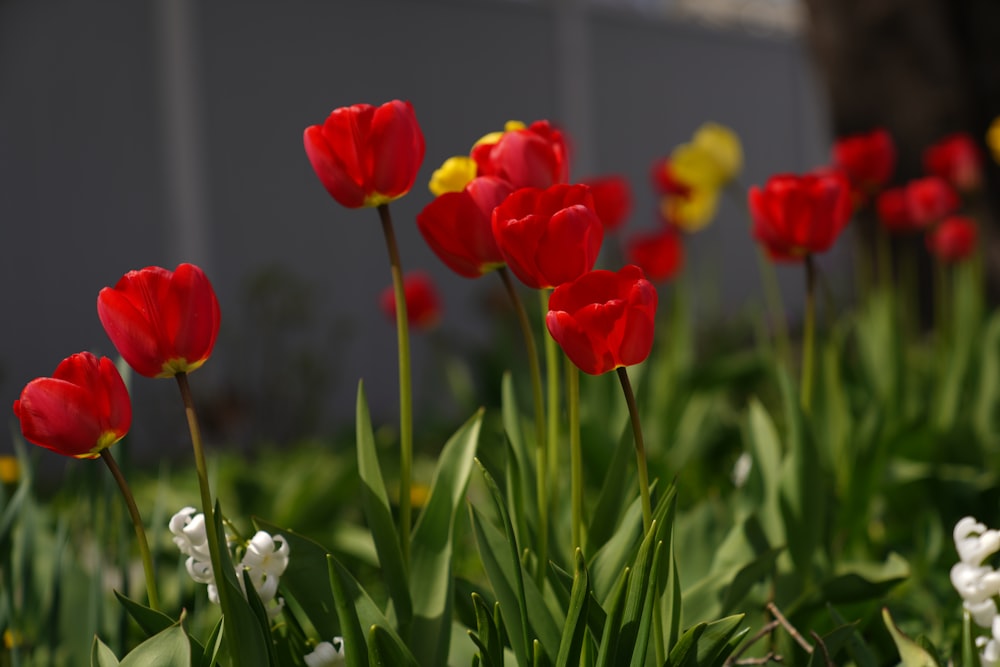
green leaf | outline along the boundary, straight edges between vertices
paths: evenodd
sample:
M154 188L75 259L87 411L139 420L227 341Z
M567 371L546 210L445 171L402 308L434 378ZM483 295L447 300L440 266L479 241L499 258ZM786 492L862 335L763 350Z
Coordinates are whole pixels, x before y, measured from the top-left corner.
M236 577L236 571L231 559L225 535L220 504L216 501L214 516L222 571L222 576L215 572L225 624L224 633L230 656L236 664L260 664L262 656L269 655L270 631L266 624L262 626L246 599Z
M208 640L205 644L205 649L200 663L200 667L213 667L216 663L224 643L222 635L223 619L221 619L216 623Z
M848 624L837 627L813 643L814 648L808 663L807 667L824 667L828 664L839 664L834 659L842 648L849 643L856 630L854 624Z
M782 545L786 543L785 529L781 519L780 499L781 491L781 463L783 456L781 442L775 425L767 411L757 399L751 399L747 424L748 439L754 456L755 466L761 477L761 491L763 495L760 501L760 512L761 522L771 544Z
M639 625L630 662L631 667L642 667L646 663L648 646L654 617L654 612L659 602L660 587L657 582L660 562L664 551L664 544L661 540L655 544L650 573L650 582L643 603L642 613L639 619Z
M626 594L631 572L630 568L625 568L620 574L609 593L606 605L607 616L598 651L595 667L609 667L617 653L617 641L621 634L621 626L625 608Z
M639 649L640 628L644 613L646 597L655 584L650 582L653 563L654 542L657 524L654 522L640 546L636 556L626 595L625 605L620 629L617 654L614 663L623 665L631 662L633 656ZM646 646L642 645L641 649L644 654ZM648 607L648 613L651 614L652 607Z
M587 553L596 554L619 530L622 523L621 514L628 509L629 495L634 487L630 482L634 474L630 462L634 460L633 435L631 428L626 428L619 438L601 488L587 532ZM636 532L635 542L641 538L641 530ZM620 572L619 568L613 573L611 581Z
M882 613L883 620L893 639L899 652L901 661L904 667L938 667L937 661L919 645L900 631L894 622L887 608L883 608Z
M270 624L270 620L267 611L254 586L248 570L244 569L241 572L243 588L247 594L247 602L262 628L269 628ZM268 634L267 646L268 652L269 664L275 666L279 664L275 651L274 642L270 640L270 634Z
M707 627L707 623L698 623L683 632L677 642L670 650L665 667L692 667L697 666L697 648L698 640Z
M401 628L409 628L413 610L401 548L378 458L369 410L364 390L363 382L359 382L356 405L356 441L358 468L361 484L361 499L364 512L376 549L384 580Z
M783 461L781 487L781 514L784 519L786 544L797 573L805 582L812 578L812 559L823 535L825 510L823 501L826 495L824 488L824 476L814 444L806 431L798 398L786 373L782 372L779 376L786 423L788 451Z
M855 627L853 632L847 643L847 649L857 667L877 667L878 662L871 650L865 643L860 634ZM837 624L842 626L847 624L845 620L833 606L828 604L827 607L830 614L833 619Z
M842 563L837 566L835 576L823 582L821 589L825 599L832 603L849 603L880 598L899 583L911 576L908 562L896 553L890 553L883 563L872 563L868 562L852 564Z
M111 650L95 635L92 645L91 656L91 667L116 667L120 664L117 658Z
M534 513L534 506L529 490L534 488L534 471L530 464L531 456L524 443L521 414L519 410L510 373L504 372L501 389L501 405L502 421L508 445L507 484L509 511L514 523L515 535L519 542L524 543L529 539L529 513ZM537 517L531 514L536 521L537 526Z
M743 613L708 623L699 623L685 631L670 652L665 667L708 667L724 662L735 647L742 636L746 634L749 628L737 632L744 618Z
M367 667L369 663L367 645L365 637L356 607L356 599L361 588L347 570L332 555L328 555L329 575L335 603L345 647L350 647L345 652L346 663L347 667Z
M185 631L178 623L146 640L126 655L120 663L120 667L191 667L191 654L190 643ZM260 654L254 663L239 663L242 664L260 664Z
M116 597L132 618L136 621L147 637L154 635L174 625L176 621L163 613L136 602L118 592L114 591Z
M578 547L575 552L576 566L566 620L559 646L559 650L556 661L556 667L578 667L580 660L580 655L587 628L587 614L590 597L589 577L582 552Z
M428 501L415 526L411 546L410 584L414 615L410 647L420 664L433 665L444 663L448 654L451 632L453 589L452 561L454 526L458 508L462 504L474 461L483 414L482 408L462 426L447 442L438 458L438 465L432 482Z
M974 636L972 629L972 620L971 615L967 610L963 610L963 617L961 652L962 667L977 667L981 664L979 658Z
M495 604L492 612L485 600L478 593L473 593L472 597L477 619L477 632L469 631L470 636L479 648L483 667L503 667L503 640L500 629L501 620L499 603Z
M370 667L421 667L413 655L394 633L389 632L384 628L376 625L371 627L369 631L370 644L371 648L370 659ZM445 664L443 663L430 663L434 664Z

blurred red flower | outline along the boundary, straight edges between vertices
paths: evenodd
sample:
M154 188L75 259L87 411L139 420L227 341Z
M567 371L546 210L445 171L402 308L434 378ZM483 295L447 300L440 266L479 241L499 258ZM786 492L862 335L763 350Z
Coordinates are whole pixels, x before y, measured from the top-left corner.
M856 195L863 201L885 186L893 174L896 162L896 150L891 137L885 129L878 128L870 132L846 136L836 140L833 147L833 164L846 174Z
M849 221L852 211L850 189L846 178L839 170L820 173L802 175L782 174L771 177L763 188L752 186L749 192L749 205L753 221L753 236L764 245L772 259L786 261L799 261L807 254L827 251Z
M437 325L441 316L441 302L436 288L429 276L425 272L415 271L404 276L404 297L406 301L407 321L414 329L427 330ZM393 287L389 286L383 290L380 296L380 307L391 322L395 322L396 314L396 302Z
M174 272L158 267L148 267L125 274L114 287L101 289L98 298L98 314L104 329L122 357L139 373L147 377L169 377L196 370L208 359L214 346L220 326L220 313L218 301L211 284L201 269L191 264L180 264Z
M424 138L410 103L394 100L378 107L362 104L334 109L323 124L310 126L304 131L304 144L307 155L318 177L329 193L339 203L347 208L376 207L405 195L412 187L425 153Z
M889 231L895 233L903 233L917 230L921 228L915 221L910 212L910 208L905 187L901 186L884 190L878 196L876 200L876 210L879 221Z
M493 177L476 177L460 192L447 192L432 200L417 216L417 226L427 243L435 253L447 266L460 275L473 279L504 264L504 260L494 238L492 227L492 212L513 190L506 181Z
M595 210L604 227L605 231L616 229L623 225L631 212L632 204L632 193L628 182L624 177L615 175L601 177L584 180L582 183L590 187L594 203Z
M960 131L947 136L925 149L923 156L924 169L927 173L943 178L960 191L969 192L980 188L982 181L983 157L982 150L969 134Z
M523 283L533 288L554 287L577 278L593 268L603 240L603 227L595 211L590 189L583 184L569 185L561 184L545 189L523 188L510 195L493 211L492 226L495 239L508 266Z
M935 176L928 176L910 181L906 186L906 197L910 215L915 225L922 228L939 221L956 210L960 202L957 194L945 179Z
M572 362L586 373L597 375L619 367L640 363L648 357L653 343L657 293L653 284L646 279L640 267L629 265L616 272L599 270L587 273L573 281L557 287L550 297L546 323L548 330Z
M79 458L97 458L102 450L117 442L126 435L131 425L132 413L128 392L115 364L107 357L98 358L89 352L81 352L64 359L57 367L52 377L36 378L26 385L13 406L23 434L28 441L63 455Z
M926 239L927 246L930 253L942 261L949 263L959 262L971 256L976 247L978 236L976 225L971 219L961 216L950 216L928 233Z
M667 227L656 231L634 235L627 243L625 249L627 261L642 268L648 279L654 282L659 282L669 280L674 277L683 265L684 254L681 235L675 227Z
M477 164L477 176L495 176L507 181L516 189L526 187L547 188L556 184L565 183L568 179L568 155L566 143L561 132L550 125L548 121L541 120L521 129L515 129L496 134L496 141L481 141L472 148L471 156Z

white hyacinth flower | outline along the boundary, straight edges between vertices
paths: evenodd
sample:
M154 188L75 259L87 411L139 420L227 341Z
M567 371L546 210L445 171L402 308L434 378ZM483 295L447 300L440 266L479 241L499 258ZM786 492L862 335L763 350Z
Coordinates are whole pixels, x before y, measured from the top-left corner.
M342 637L335 637L332 642L322 642L317 645L314 651L304 656L305 663L309 667L340 667L346 664L343 641Z
M238 573L244 569L248 574L251 582L272 618L283 608L283 600L275 600L280 577L287 567L289 560L289 545L283 536L279 535L273 537L265 531L258 531L247 545L246 550L237 571L242 583L242 576ZM270 604L273 600L275 604Z
M174 542L182 553L197 560L210 562L210 555L204 515L192 507L185 507L178 512L170 519L169 526Z
M953 536L960 559L964 563L979 566L985 558L996 553L1000 548L1000 531L989 529L983 524L978 522L972 517L963 517L955 526Z

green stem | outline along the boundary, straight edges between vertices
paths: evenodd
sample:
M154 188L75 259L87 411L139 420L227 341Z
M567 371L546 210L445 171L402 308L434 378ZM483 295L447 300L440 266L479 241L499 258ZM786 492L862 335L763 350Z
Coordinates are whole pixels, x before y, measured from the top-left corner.
M800 398L801 406L805 415L810 413L813 379L814 348L815 330L815 295L816 273L814 261L811 254L805 255L806 289L805 316L804 322Z
M548 311L548 303L552 288L539 290L541 314L544 332L546 377L546 405L547 413L546 420L547 430L546 445L547 449L548 487L547 494L550 498L559 494L560 479L559 475L560 409L560 366L563 355L556 341L548 333L545 321Z
M400 482L399 501L400 543L404 565L408 567L410 548L411 514L411 487L413 444L412 387L408 322L402 268L390 212L387 204L381 204L377 209L381 220L390 262L396 305L396 317L398 353L400 410Z
M639 489L641 500L644 525L644 530L648 532L652 524L652 511L649 486L647 465L644 442L637 404L627 372L625 367L618 367L617 372L629 411L633 433L637 464L639 483Z
M892 250L889 236L887 231L883 225L880 224L876 226L875 234L876 236L875 242L878 261L878 273L881 287L886 290L890 289L893 281Z
M548 511L547 488L545 475L546 465L546 446L545 415L540 366L538 358L538 353L531 325L526 311L506 267L500 267L498 272L515 312L523 337L529 364L535 416L536 448L536 489L538 508L538 563L537 578L540 583L544 578L545 566L548 556Z
M141 517L133 496L127 482L108 448L101 450L100 455L117 483L124 499L135 530L145 576L148 599L150 608L154 610L159 610L159 600L157 592L154 568L152 558Z
M208 479L206 460L197 417L188 379L187 373L181 372L175 376L181 394L193 448L202 506L206 527L206 532L209 544L210 560L217 584L223 615L230 607L228 600L229 591L224 581L221 555L219 551L219 543L214 513L214 507ZM237 655L236 647L230 644L230 654ZM234 633L223 633L228 637L235 637Z
M758 268L760 273L769 323L773 329L776 352L787 368L791 367L792 355L786 313L774 263L767 256L763 248L758 247L757 254Z
M566 363L567 408L569 427L569 436L571 467L571 504L572 540L574 549L584 549L583 490L584 483L580 430L579 406L580 402L579 377L579 370L573 363Z

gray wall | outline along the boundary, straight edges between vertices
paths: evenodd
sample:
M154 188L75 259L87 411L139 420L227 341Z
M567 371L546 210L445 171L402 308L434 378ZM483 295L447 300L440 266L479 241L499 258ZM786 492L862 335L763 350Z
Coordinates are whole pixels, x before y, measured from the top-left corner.
M299 361L330 376L320 404L323 429L351 423L356 380L365 377L378 419L390 421L395 410L395 331L376 308L377 294L390 282L384 246L375 212L342 210L323 191L304 156L300 134L338 105L411 99L427 139L427 156L413 193L393 206L405 267L429 270L447 295L442 335L487 344L494 323L479 304L496 286L495 280L469 281L449 273L427 249L411 221L430 198L424 185L435 167L508 119L550 118L571 130L583 165L573 176L615 171L630 176L637 194L632 228L655 225L647 166L707 119L732 125L743 139L747 160L744 182L761 183L771 172L808 170L828 159L824 109L802 44L796 39L721 32L616 11L500 1L234 2L103 2L0 0L0 199L4 260L0 263L2 330L0 394L10 403L30 378L50 373L61 358L82 349L114 353L96 318L96 293L131 268L193 260L203 264L221 296L224 324L216 358L194 377L195 390L240 440L267 431L254 421L268 410L226 395L225 386L238 381L251 393L292 373L288 351L307 349L322 356ZM688 265L712 316L723 316L758 298L755 264L742 210L727 200L718 222L691 241ZM312 288L312 317L263 334L249 324L243 297L247 281L274 264ZM171 383L138 379L135 389L139 438L167 446L183 436L161 428L179 410ZM441 371L427 360L428 340L417 336L415 377L423 386L440 387ZM295 387L278 392L278 412L302 408ZM798 272L782 271L789 300L798 301ZM291 308L310 305L277 299L277 305Z

